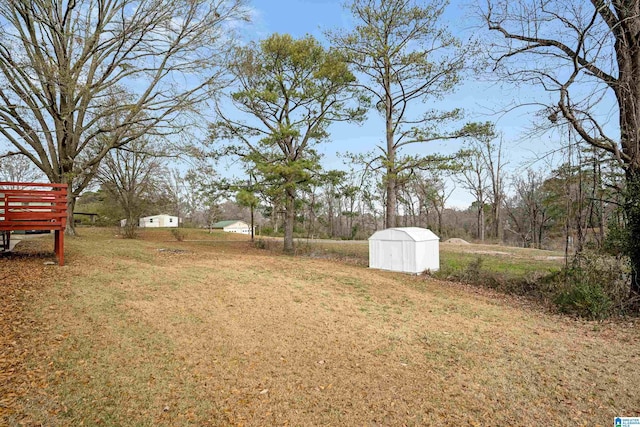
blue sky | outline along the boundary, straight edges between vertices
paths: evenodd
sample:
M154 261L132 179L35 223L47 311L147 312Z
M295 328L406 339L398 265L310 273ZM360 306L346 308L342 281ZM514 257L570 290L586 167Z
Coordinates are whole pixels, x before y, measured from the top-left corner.
M255 12L253 26L259 39L276 32L285 33L298 37L310 34L318 38L323 39L323 30L341 27L348 25L348 14L344 12L340 1L326 0L283 0L279 1L267 0L255 0L250 4Z
M530 87L519 92L512 88L502 88L488 82L468 77L461 85L458 91L437 105L440 109L464 108L466 121L494 121L499 131L504 133L505 146L509 159L508 169L515 172L529 166L544 167L543 162L534 162L535 156L557 147L557 138L552 135L534 140L523 138L523 132L530 126L533 110L524 108L498 115L492 113L516 101L520 102L533 94ZM273 33L286 33L299 37L309 34L325 42L324 31L342 28L348 29L351 25L350 13L343 9L341 0L255 0L250 3L252 11L252 22L243 32L247 39L259 40ZM326 169L345 168L337 156L336 152L368 152L383 140L384 123L374 112L370 112L368 120L362 125L339 124L330 128L332 141L319 147L319 151L324 154L324 165ZM464 40L474 31L473 27L478 25L468 7L454 0L443 17L451 32ZM446 143L429 143L411 148L423 153L450 153L456 151L464 145L460 140ZM465 209L474 199L456 183L457 188L449 200L448 205Z

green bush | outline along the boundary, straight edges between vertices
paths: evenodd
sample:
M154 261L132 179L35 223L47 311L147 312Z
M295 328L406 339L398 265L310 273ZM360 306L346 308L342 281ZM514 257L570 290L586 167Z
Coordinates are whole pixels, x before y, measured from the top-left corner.
M605 318L609 316L613 304L611 300L600 285L593 283L574 283L566 290L560 292L555 299L555 303L561 312L597 320Z
M260 249L268 249L268 242L264 239L255 239L253 244L255 248Z
M629 253L629 231L623 226L618 224L617 222L611 221L608 225L608 231L603 243L603 250L607 253L616 256L618 256Z
M624 258L614 257L599 253L591 252L584 252L575 256L573 263L554 276L552 280L556 286L554 301L560 311L592 319L602 319L614 314L623 314L628 303L630 270L628 261Z
M477 257L474 261L470 262L467 266L463 271L460 277L460 280L466 283L472 283L479 280L485 276L482 271L483 259L482 257Z
M179 241L183 241L185 237L185 233L182 229L178 228L172 228L171 231L171 233L176 240Z
M434 273L433 276L444 280L459 281L468 284L490 288L506 294L510 294L535 298L544 300L548 288L542 280L546 273L536 271L526 272L522 274L514 274L509 271L498 271L496 266L490 258L477 257L465 264L450 263L443 265L442 269Z
M492 258L478 257L461 262L444 264L442 269L432 275L439 278L490 288L503 293L521 296L547 304L555 305L560 312L591 319L602 319L613 315L626 314L631 311L634 302L629 299L629 286L630 268L627 259L623 257L616 257L601 253L586 251L576 256L571 264L559 271L526 271L522 274L513 274L512 270L502 271Z

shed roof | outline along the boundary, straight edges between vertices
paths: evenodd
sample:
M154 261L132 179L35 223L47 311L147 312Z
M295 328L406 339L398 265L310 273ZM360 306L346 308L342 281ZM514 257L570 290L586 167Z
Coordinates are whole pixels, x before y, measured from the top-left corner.
M439 240L438 236L428 229L417 227L397 227L395 228L390 228L378 231L371 236L368 240L410 240L418 242L423 241L432 241Z

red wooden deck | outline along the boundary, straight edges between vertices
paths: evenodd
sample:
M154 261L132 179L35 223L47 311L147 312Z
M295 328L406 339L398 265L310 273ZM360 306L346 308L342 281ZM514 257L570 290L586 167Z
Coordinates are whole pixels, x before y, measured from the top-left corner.
M54 250L60 266L64 265L64 232L67 220L67 184L0 182L0 233L2 237L3 249L8 250L12 231L25 230L52 230L55 234Z

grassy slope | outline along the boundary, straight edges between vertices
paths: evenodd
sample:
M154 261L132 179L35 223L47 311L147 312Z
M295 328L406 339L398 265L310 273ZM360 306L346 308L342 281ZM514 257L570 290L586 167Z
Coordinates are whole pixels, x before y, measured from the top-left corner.
M578 322L532 311L513 300L445 282L371 270L328 260L276 256L252 248L238 236L215 235L216 240L205 242L173 242L168 233L154 232L137 241L119 240L105 231L85 232L85 238L68 240L67 266L54 272L60 275L30 301L34 334L23 344L30 354L29 374L42 377L43 387L28 387L21 401L23 418L15 414L6 419L53 425L105 424L110 425L217 425L237 424L346 425L575 425L610 425L614 415L639 415L640 335L636 327ZM187 235L187 240L210 237L203 235ZM158 251L162 248L188 252Z

